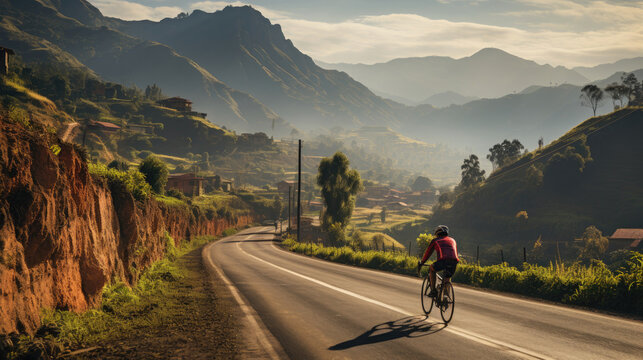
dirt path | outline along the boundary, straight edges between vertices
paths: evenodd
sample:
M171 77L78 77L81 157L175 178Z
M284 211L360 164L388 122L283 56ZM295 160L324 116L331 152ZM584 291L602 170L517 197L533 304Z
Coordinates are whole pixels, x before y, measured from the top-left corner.
M72 134L74 130L80 126L80 124L76 123L68 123L70 124L66 124L64 129L61 133L59 137L65 142L71 142L72 138Z
M159 308L164 308L163 312L152 309L145 316L160 316L162 326L142 326L129 330L117 339L111 339L98 344L98 349L70 358L81 359L190 359L238 358L239 342L238 323L240 316L238 307L223 284L212 283L208 277L202 261L201 249L197 249L185 255L178 260L182 268L186 269L185 276L174 283L173 289L162 299L163 303Z

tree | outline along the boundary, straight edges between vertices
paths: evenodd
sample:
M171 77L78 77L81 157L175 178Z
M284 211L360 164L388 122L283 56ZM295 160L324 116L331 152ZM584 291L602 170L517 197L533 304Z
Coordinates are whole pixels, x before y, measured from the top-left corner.
M374 213L369 213L367 217L368 225L371 225L375 215Z
M433 188L433 184L431 180L427 177L423 176L418 176L415 180L411 186L412 191L416 192L421 191L430 190Z
M321 195L326 206L326 212L324 213L322 221L325 228L329 229L331 225L338 224L343 230L349 221L353 211L355 200L355 195L362 190L362 185L359 173L355 170L349 168L350 163L345 154L338 152L331 157L325 158L321 160L318 170L317 183L321 188Z
M590 107L593 111L593 115L596 116L596 110L602 103L603 98L604 94L602 90L597 86L593 84L589 84L584 86L581 90L581 102L582 106Z
M490 153L487 155L487 159L491 161L494 169L504 166L516 160L520 155L524 147L519 140L515 139L510 142L509 140L505 139L502 143L496 144L491 148L489 150Z
M380 219L382 223L385 223L386 221L387 211L386 207L382 207L382 209L380 213Z
M159 194L163 194L168 178L168 169L165 163L153 155L150 155L141 162L139 166L139 170L144 176L147 183L151 186L153 191Z
M627 73L622 75L621 80L622 80L622 84L625 88L627 93L627 97L628 101L635 99L640 96L641 87L634 73Z
M604 236L600 230L594 226L589 226L584 230L582 237L583 247L580 252L579 258L584 259L597 259L606 252L608 247L609 243L608 239Z
M613 102L614 109L616 110L625 106L626 106L623 100L629 100L629 89L625 85L621 85L614 83L612 83L605 88L605 92L609 94Z
M462 178L460 184L460 186L466 189L474 185L481 183L485 178L485 171L480 169L480 164L479 160L477 156L472 153L469 158L464 160L462 167L461 165L462 173Z

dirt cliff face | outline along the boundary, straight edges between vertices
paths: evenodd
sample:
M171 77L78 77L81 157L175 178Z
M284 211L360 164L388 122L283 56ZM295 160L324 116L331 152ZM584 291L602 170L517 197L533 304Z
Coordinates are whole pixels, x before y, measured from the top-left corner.
M135 283L141 270L162 257L165 251L164 235L166 231L179 243L192 236L220 234L225 228L244 225L252 221L249 215L232 220L216 219L209 220L202 216L195 216L191 211L169 208L151 199L143 202L136 201L125 189L111 188L105 183L90 176L85 163L74 148L68 144L59 144L61 151L56 156L49 147L58 141L54 136L29 131L22 126L10 124L0 120L0 333L15 331L31 333L39 326L39 314L42 307L82 311L99 304L102 287L113 279L120 279L130 284Z

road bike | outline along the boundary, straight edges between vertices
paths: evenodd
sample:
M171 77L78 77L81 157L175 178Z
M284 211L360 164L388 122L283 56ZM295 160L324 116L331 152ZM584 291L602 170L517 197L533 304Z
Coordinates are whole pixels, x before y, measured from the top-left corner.
M450 279L444 281L440 273L436 274L436 296L430 296L431 287L430 286L429 274L428 272L423 281L421 291L421 302L424 313L428 316L434 306L439 309L442 318L445 324L447 324L452 320L455 304L454 290Z

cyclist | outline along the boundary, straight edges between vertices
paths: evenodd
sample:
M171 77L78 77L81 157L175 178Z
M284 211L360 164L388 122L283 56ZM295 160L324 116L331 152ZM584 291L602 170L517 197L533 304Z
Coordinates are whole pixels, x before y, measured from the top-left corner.
M421 261L418 262L418 272L435 250L438 259L430 266L430 277L429 275L431 290L429 296L436 296L436 272L444 270L444 280L448 282L455 272L459 259L457 253L457 249L456 242L453 238L449 237L449 230L447 226L443 225L439 225L435 229L434 233L436 237L431 242L427 248Z

